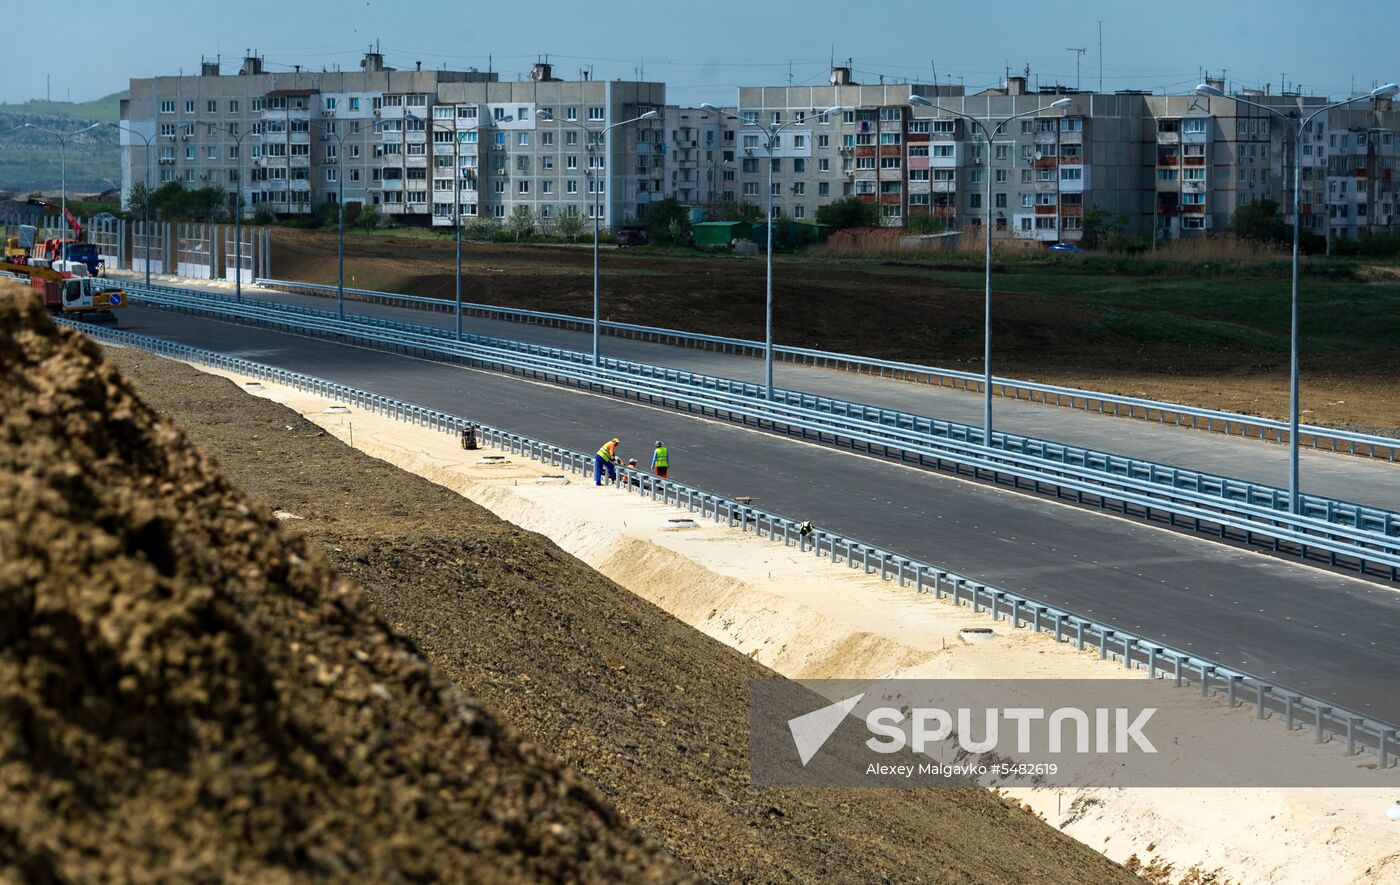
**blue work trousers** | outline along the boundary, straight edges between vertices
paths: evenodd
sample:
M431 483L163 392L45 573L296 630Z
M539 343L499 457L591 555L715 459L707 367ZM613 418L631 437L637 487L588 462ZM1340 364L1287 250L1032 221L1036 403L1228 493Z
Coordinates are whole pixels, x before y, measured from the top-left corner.
M595 455L595 485L601 485L601 479L605 469L610 482L616 482L616 474L614 462L605 459L600 455Z

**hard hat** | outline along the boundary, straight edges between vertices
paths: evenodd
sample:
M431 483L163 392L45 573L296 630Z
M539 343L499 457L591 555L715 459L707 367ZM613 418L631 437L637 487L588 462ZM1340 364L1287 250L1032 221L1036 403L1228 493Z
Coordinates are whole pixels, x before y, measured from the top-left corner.
M659 448L664 446L663 445L662 441L659 440L655 442L655 446Z

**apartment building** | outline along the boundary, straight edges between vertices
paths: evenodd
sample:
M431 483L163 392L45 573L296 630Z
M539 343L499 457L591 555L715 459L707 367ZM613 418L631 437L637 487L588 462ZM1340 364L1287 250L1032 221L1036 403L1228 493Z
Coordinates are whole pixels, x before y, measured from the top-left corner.
M223 75L217 64L203 63L199 75L134 79L122 110L123 197L137 181L241 191L247 214L264 207L281 215L305 214L341 195L406 223L450 226L455 216L507 219L522 205L544 226L570 207L609 226L636 223L651 203L670 197L695 208L739 201L772 206L775 215L810 221L827 202L852 196L877 206L880 223L896 227L930 214L956 230L990 223L996 236L1052 241L1078 239L1086 212L1103 208L1141 234L1168 239L1224 228L1238 207L1266 197L1290 205L1292 128L1237 98L1262 103L1296 117L1329 102L1325 97L1243 91L1228 97L1166 96L1128 90L1103 95L1054 86L1031 91L1025 76L973 95L951 85L855 83L849 67L834 67L826 86L740 86L735 107L721 110L667 106L665 83L554 78L550 64L536 64L527 79L503 83L495 72L389 69L378 52L369 52L355 72L265 72L260 57L245 58L237 74ZM1399 115L1388 100L1366 100L1314 120L1301 140L1303 227L1316 233L1349 237L1394 225ZM1024 114L997 130L989 147L980 129L960 115L997 121ZM598 133L650 111L657 117L612 128L603 145ZM910 105L920 95L936 106ZM1067 108L1048 107L1067 96Z
M664 84L620 81L558 81L547 64L537 65L528 81L502 83L494 72L434 70L397 71L384 66L380 53L367 53L358 72L264 72L261 58L247 57L237 75L221 75L217 65L204 63L200 75L131 80L131 97L122 104L123 197L137 181L156 187L175 180L189 187L217 186L231 193L241 189L247 215L263 207L282 215L305 214L340 195L406 221L451 225L454 204L462 215L505 219L522 204L545 223L569 205L591 218L595 202L607 226L637 219L648 203L669 193L665 165ZM659 117L614 130L602 145L594 142L602 128L655 109Z

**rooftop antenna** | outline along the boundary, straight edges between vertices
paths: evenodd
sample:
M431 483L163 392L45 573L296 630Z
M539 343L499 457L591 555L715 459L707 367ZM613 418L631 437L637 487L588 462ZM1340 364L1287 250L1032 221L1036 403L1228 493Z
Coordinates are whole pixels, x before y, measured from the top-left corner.
M793 80L792 61L790 58L788 66L788 73L787 77L788 83L788 87L791 88Z
M1098 33L1099 77L1099 93L1103 94L1103 53L1102 20L1098 20Z
M1086 48L1077 48L1071 47L1066 50L1076 53L1076 90L1081 89L1080 64L1081 60L1086 51Z

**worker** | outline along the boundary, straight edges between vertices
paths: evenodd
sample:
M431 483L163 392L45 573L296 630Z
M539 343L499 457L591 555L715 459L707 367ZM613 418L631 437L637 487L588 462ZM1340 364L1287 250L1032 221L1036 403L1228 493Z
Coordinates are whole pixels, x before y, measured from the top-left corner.
M602 475L605 469L611 482L616 482L616 474L615 465L617 458L617 448L620 442L619 438L613 438L602 446L595 455L595 485L601 485Z
M669 456L667 448L661 440L656 441L651 463L652 470L658 476L663 478L667 477L669 465Z
M628 460L627 464L628 472L628 477L632 486L636 487L640 487L641 483L638 475L639 467L637 459L633 458Z

